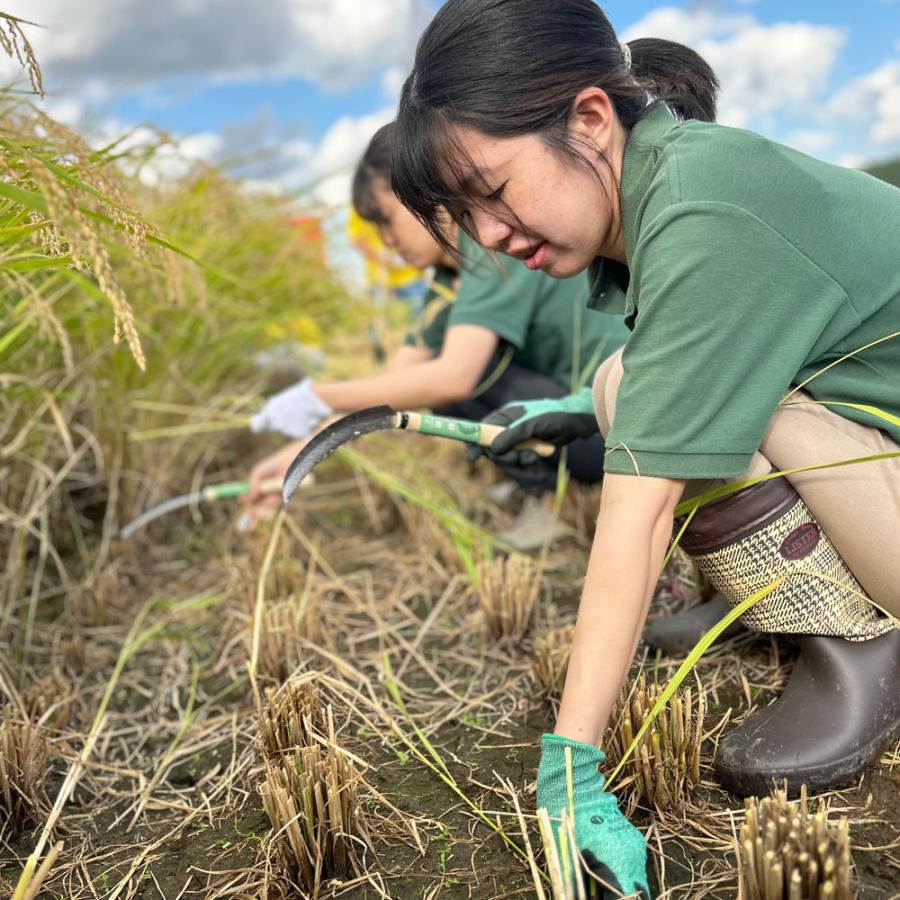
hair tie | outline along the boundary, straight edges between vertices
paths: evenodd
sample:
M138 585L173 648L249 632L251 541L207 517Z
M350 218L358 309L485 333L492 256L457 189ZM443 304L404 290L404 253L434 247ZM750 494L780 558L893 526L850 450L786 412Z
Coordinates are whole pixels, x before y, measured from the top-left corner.
M630 46L625 42L620 42L620 48L623 55L625 68L630 72L632 64L632 54Z

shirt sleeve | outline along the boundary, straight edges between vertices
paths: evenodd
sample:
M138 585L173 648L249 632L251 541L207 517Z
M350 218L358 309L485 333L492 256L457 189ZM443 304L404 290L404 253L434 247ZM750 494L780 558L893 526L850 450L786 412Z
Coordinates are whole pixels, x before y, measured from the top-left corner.
M781 398L847 297L834 281L777 231L743 208L723 203L676 203L643 228L631 264L637 316L622 358L624 373L618 392L605 463L606 472L689 479L734 477L745 473Z
M427 295L424 305L415 322L405 336L404 344L408 346L423 347L436 352L441 349L447 329L452 306L455 301L451 301L433 291Z
M545 278L540 272L526 269L520 261L507 256L489 253L469 238L463 238L461 244L464 260L464 267L461 272L457 296L449 315L447 327L464 324L481 326L490 330L519 350L523 349Z

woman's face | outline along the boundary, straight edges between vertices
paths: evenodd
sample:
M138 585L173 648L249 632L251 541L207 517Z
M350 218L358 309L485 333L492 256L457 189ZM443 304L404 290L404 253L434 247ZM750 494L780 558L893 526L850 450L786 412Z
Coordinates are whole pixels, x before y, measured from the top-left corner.
M625 136L604 92L590 87L576 98L568 130L576 150L586 157L588 164L566 157L535 135L494 138L470 126L457 126L452 137L466 158L478 168L453 186L474 200L464 211L455 211L485 247L521 259L528 268L541 270L556 278L570 277L587 268L597 255L624 260L620 226L618 189ZM601 161L601 151L609 161L610 167Z
M426 227L400 202L389 186L377 178L372 185L372 193L381 215L381 221L378 226L379 235L386 246L400 254L407 263L417 268L425 268L438 265L442 261L443 253L440 247Z

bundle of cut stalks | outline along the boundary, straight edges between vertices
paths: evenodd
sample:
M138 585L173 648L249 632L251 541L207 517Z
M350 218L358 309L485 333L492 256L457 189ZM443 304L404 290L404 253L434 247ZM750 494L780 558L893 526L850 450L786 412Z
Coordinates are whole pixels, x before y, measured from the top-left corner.
M0 714L0 830L15 835L21 832L26 825L39 819L43 783L47 772L48 745L43 729L22 717L11 707L7 705Z
M266 756L277 759L283 756L294 748L313 745L324 739L329 730L329 708L321 702L319 691L311 679L287 683L281 691L268 690L266 697L267 702L260 711L259 728L262 747Z
M690 790L700 779L700 750L706 706L705 695L701 686L696 694L690 688L676 692L644 734L623 768L626 779L616 787L617 793L626 797L627 815L631 815L641 798L660 812L683 810ZM610 765L615 766L623 757L663 690L665 685L648 684L643 674L622 690L614 709L604 745Z
M259 651L259 671L279 682L285 681L307 662L310 654L308 644L321 644L324 637L320 624L319 605L320 592L313 585L302 592L272 603L266 607L261 621Z
M22 703L26 715L33 719L42 719L43 723L58 729L64 728L68 722L71 710L72 686L59 668L55 668L43 677L27 686L22 692Z
M528 557L516 554L508 557L499 557L481 562L478 567L478 577L477 588L480 607L487 630L494 639L504 644L519 645L531 630L541 582L539 567Z
M270 695L260 717L260 748L264 766L260 795L274 830L277 851L289 879L316 897L324 881L333 877L347 877L361 870L357 853L369 843L359 813L358 793L361 777L355 761L336 741L332 707L323 707L318 690L310 681L289 684L278 696Z
M532 668L532 672L541 696L552 703L557 702L562 693L574 635L574 627L571 625L551 630L536 640Z
M857 895L851 883L851 858L848 820L829 821L827 809L821 799L816 814L809 814L805 784L798 801L788 803L785 789L776 789L766 799L748 798L745 803L746 814L741 833L740 858L740 878L742 894L748 900L849 900Z

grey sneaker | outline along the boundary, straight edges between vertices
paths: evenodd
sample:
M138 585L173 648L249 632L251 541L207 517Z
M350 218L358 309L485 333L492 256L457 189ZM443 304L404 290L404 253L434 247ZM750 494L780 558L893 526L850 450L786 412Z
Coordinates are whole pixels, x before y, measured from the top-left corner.
M549 494L544 498L527 495L511 528L497 535L499 539L521 552L537 550L575 532L553 514L553 496Z
M486 497L490 502L502 507L508 503L513 497L518 488L517 484L511 479L505 479L493 485L486 491Z

